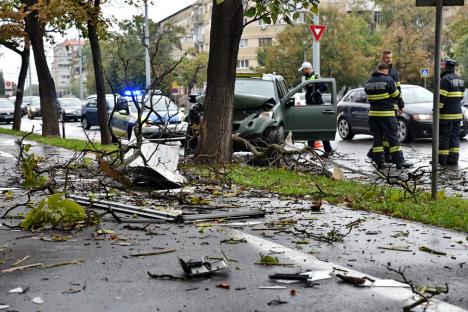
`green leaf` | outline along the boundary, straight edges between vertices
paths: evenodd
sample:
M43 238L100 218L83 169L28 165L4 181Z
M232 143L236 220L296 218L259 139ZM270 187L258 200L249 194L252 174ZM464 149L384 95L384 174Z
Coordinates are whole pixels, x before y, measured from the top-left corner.
M267 255L265 256L261 256L260 260L259 261L260 264L271 265L275 265L279 264L279 259L276 257L271 256Z
M216 0L216 4L219 5L223 3L225 1L223 0Z
M255 7L251 7L245 11L244 14L247 17L252 17L256 15L256 9Z

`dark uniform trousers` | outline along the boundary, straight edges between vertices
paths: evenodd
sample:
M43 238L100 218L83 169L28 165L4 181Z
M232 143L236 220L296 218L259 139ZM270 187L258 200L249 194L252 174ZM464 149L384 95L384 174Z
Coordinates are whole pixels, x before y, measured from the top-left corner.
M454 164L458 163L460 147L460 121L453 121L441 120L439 124L439 164L446 165L444 164L450 163Z
M391 158L393 163L402 163L404 160L403 153L402 153L398 136L398 125L396 117L375 117L369 116L369 127L370 131L373 135L372 159L375 163L379 164L383 164L384 160L384 137L386 137L388 141Z

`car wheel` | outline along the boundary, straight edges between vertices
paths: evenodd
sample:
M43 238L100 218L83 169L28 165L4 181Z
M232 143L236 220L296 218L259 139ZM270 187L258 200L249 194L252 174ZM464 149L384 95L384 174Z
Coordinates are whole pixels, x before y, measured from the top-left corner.
M89 130L91 126L88 121L86 117L83 117L81 123L82 123L82 127L87 130Z
M398 121L398 133L399 141L402 143L408 143L412 141L412 138L410 132L409 134L409 130L407 122L403 119L399 118Z
M285 139L285 132L283 126L280 126L276 127L268 127L265 131L263 137L263 139L264 143L269 144L280 144L284 143Z
M340 137L344 140L352 140L355 135L352 130L351 127L348 122L344 117L340 117L338 121L337 126L338 133Z

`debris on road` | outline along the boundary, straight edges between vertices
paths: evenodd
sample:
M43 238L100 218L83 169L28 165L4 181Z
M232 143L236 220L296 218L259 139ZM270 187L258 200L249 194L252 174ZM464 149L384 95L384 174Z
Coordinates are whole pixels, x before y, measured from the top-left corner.
M258 289L285 289L288 287L284 286L270 285L266 286L259 286Z
M0 310L5 310L10 308L10 306L9 305L1 304L0 305Z
M211 261L206 257L201 260L192 260L184 261L183 259L179 259L179 262L186 275L189 277L203 276L212 274L213 273L224 269L229 267L229 262L223 253L223 256L221 260Z
M219 288L226 289L230 289L230 285L227 283L220 283L222 284L217 284L216 287Z
M421 251L437 255L442 255L446 256L447 254L447 253L439 251L437 251L425 246L420 246L419 249Z
M269 278L275 280L279 282L283 280L288 281L301 281L309 283L312 282L331 278L330 273L332 272L330 271L310 271L308 272L299 273L291 274L277 273L269 276Z
M289 302L281 300L278 296L278 299L275 299L267 303L267 305L279 305L286 304Z
M36 304L43 304L44 302L44 300L40 297L34 297L33 299L32 297L32 302Z
M149 256L158 255L175 252L177 250L174 248L170 248L172 249L164 249L156 251L146 252L138 253L134 254L130 254L130 256L135 257L142 257Z
M12 289L8 292L10 293L14 293L21 294L26 293L29 289L29 287L24 288L24 290L22 287L19 287Z

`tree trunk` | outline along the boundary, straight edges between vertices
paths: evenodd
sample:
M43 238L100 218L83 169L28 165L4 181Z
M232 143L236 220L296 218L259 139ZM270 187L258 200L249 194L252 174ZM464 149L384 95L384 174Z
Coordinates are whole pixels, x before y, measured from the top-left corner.
M101 144L111 144L111 134L109 130L108 121L107 106L105 90L104 76L101 64L101 53L96 21L99 19L97 15L100 10L100 0L94 0L94 9L91 18L87 21L88 36L92 53L97 98L97 107L101 138Z
M234 89L238 49L243 27L243 9L242 0L236 0L224 1L218 5L214 0L213 5L211 25L209 59L207 73L207 84L206 95L204 105L204 115L201 126L200 145L197 154L199 162L210 163L230 163L232 159L232 125Z
M21 54L21 66L19 75L18 79L16 95L15 101L15 105L13 121L13 125L12 130L20 130L21 128L22 109L21 108L23 102L23 98L25 89L25 80L26 80L29 63L30 52L29 41L25 40L25 45Z
M57 101L56 88L48 66L43 43L45 31L45 24L39 20L38 13L36 10L32 10L26 17L26 30L33 50L38 78L39 84L39 91L42 119L42 136L59 136L60 134L58 122ZM30 9L38 0L27 0L26 2Z

